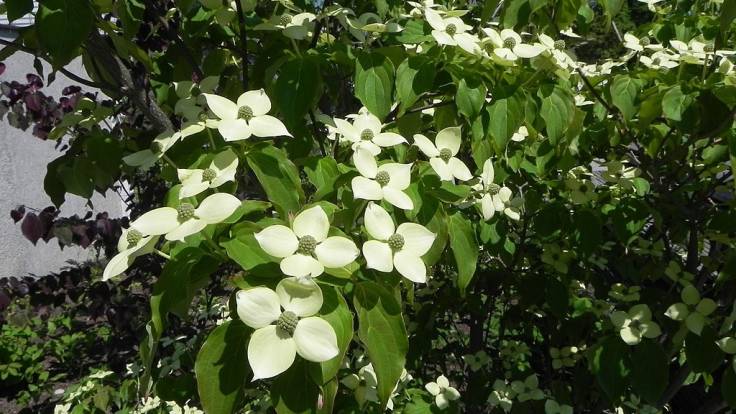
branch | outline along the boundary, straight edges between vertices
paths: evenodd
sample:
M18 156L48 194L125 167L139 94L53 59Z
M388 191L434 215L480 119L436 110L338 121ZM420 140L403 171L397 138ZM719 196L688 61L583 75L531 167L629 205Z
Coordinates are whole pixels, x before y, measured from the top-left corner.
M235 2L237 11L241 45L243 49L243 77L242 81L244 90L248 91L248 73L247 50L247 35L245 22L245 18L243 8L241 3L239 0Z
M83 85L94 88L99 89L106 87L107 86L90 80L85 79L73 73L62 67L62 68L55 69L70 79ZM15 42L11 42L0 38L0 44L1 44L14 49L20 51L30 54L38 58L43 58L37 50L24 46Z
M322 20L318 20L315 26L312 38L310 42L310 48L315 48L319 38L322 29L324 25ZM325 0L321 9L322 10L331 5L332 0ZM328 19L328 16L324 16L324 20Z
M668 387L665 391L660 399L655 406L657 408L661 408L671 400L676 394L684 384L691 372L691 369L686 362L675 374L676 375L672 378Z
M130 71L107 43L105 39L96 31L93 31L88 40L86 45L89 53L102 64L104 68L118 83L120 92L128 98L134 106L144 114L153 125L157 132L162 132L174 129L173 125L167 114L157 105L155 96L152 91L148 90L135 84L133 77Z

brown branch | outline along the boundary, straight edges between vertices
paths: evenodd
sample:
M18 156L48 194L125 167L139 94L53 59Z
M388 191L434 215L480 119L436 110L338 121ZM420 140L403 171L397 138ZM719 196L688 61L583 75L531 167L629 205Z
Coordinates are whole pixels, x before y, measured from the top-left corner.
M152 91L143 88L135 84L133 77L130 71L102 36L96 31L93 30L86 44L88 51L94 58L99 60L103 67L118 83L118 88L130 101L137 109L141 111L152 124L157 132L162 132L174 129L173 125L167 114L158 106L155 96Z

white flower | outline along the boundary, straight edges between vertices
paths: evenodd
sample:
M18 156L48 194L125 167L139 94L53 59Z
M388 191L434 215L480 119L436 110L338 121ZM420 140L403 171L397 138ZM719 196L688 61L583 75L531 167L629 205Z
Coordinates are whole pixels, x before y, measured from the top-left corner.
M495 174L491 159L489 159L484 163L481 178L481 182L473 186L475 190L483 193L482 197L477 201L481 206L483 216L486 221L492 218L496 212L504 212L505 215L514 220L519 220L520 216L519 211L511 200L512 192L508 187L502 187L493 182Z
M124 157L123 161L127 164L134 167L139 167L145 170L154 165L157 161L163 157L166 151L182 138L182 132L166 131L159 134L152 142L150 148L136 152Z
M455 388L450 386L449 380L443 375L440 375L435 382L430 382L425 385L426 390L435 397L435 402L439 409L443 409L448 408L450 401L459 400L460 394Z
M486 35L486 45L492 45L493 51L489 56L499 63L504 64L514 63L518 58L531 58L537 56L542 53L545 49L538 44L532 45L523 43L521 36L511 29L503 29L500 33L492 28L483 28L482 30Z
M355 165L361 175L353 178L351 184L355 198L370 200L384 200L401 209L410 210L414 207L413 200L403 191L410 186L411 164L387 163L378 166L374 157L369 151L359 147L352 156Z
M182 184L179 194L179 198L181 199L197 195L209 188L216 188L228 181L234 181L238 163L238 157L232 150L228 149L215 156L207 169L177 169L179 179Z
M462 21L459 17L453 16L444 18L437 12L430 8L424 9L425 18L432 28L432 35L439 45L459 46L468 53L475 54L480 52L479 41L473 34L467 33L471 28Z
M466 165L459 159L455 157L459 151L461 143L461 127L449 127L440 131L436 136L434 144L426 136L419 134L414 135L415 145L426 155L431 158L429 161L433 169L443 181L454 181L454 178L464 181L472 179L472 174Z
M544 392L538 388L538 379L536 375L532 374L526 378L523 382L518 380L511 383L511 388L517 395L518 402L522 402L530 400L540 400L545 398Z
M306 360L314 362L323 362L336 357L339 353L335 331L329 323L319 317L313 316L321 309L323 302L322 291L313 280L298 280L294 278L286 278L279 282L275 291L265 287L257 287L236 293L237 314L245 324L255 329L248 344L248 360L254 374L253 380L273 377L287 370L293 363L297 353Z
M297 40L302 40L310 36L313 32L314 26L315 15L311 13L299 13L291 16L288 12L279 16L274 15L269 22L259 24L254 27L255 30L281 30L283 35L289 38Z
M674 320L679 321L684 321L688 329L697 335L700 335L704 327L708 322L708 316L714 312L717 308L716 302L709 298L701 298L700 294L695 286L689 284L682 289L681 296L683 302L673 304L666 310L665 315Z
M246 139L253 135L260 137L291 136L282 122L276 118L267 114L271 108L271 102L263 90L253 90L242 93L235 103L226 98L212 94L204 94L209 108L220 120L217 127L220 133L226 141L234 141Z
M635 345L641 342L642 338L655 338L661 334L659 325L651 320L651 312L649 308L646 304L639 304L631 307L628 312L620 311L614 312L609 316L615 328L619 330L619 334L623 341L629 345Z
M563 404L559 404L556 400L548 399L545 403L545 414L573 414L573 409L571 406Z
M520 142L524 140L528 137L529 134L527 129L526 126L520 126L518 130L512 135L511 140L516 142Z
M355 150L362 148L367 150L374 156L380 153L382 147L388 147L408 142L402 136L396 133L388 132L382 132L383 126L379 118L365 110L361 109L358 114L351 115L352 123L342 119L334 118L335 127L334 131L352 144L352 149Z
M656 4L660 2L664 0L637 0L646 4L647 4L648 9L653 12L657 12L656 11L655 3Z
M110 259L103 272L102 280L105 281L121 274L132 264L135 258L152 252L159 238L158 236L144 235L134 227L137 220L132 223L131 228L123 230L117 245L118 254Z
M578 94L574 96L576 106L585 106L589 105L594 104L594 102L590 100L588 100L585 96L581 94Z
M362 42L366 41L366 32L377 33L396 33L402 31L403 29L400 25L394 22L388 22L384 23L380 17L374 13L368 12L360 15L356 20L348 17L346 19L350 29L350 31L356 38Z
M511 411L513 404L513 400L517 394L508 385L504 380L496 380L493 385L493 390L488 400L492 407L499 406L505 412Z
M359 256L359 250L352 240L339 236L328 236L330 225L327 215L320 206L314 206L300 213L294 218L291 228L283 225L274 225L267 227L254 236L263 250L270 255L279 258L283 258L280 263L281 271L290 276L302 277L316 277L322 274L325 268L340 268L354 261Z
M377 379L373 365L370 363L360 368L357 374L350 374L339 381L348 388L353 390L356 399L361 406L367 401L376 403L380 403L377 392ZM387 403L386 410L393 411L394 407L393 398L399 395L397 391L400 383L404 382L409 376L406 370L404 369L399 380L394 388L392 394Z
M219 76L210 76L203 79L197 84L191 81L174 82L175 92L178 98L174 108L174 113L182 116L188 121L200 121L200 115L204 110L205 101L203 93L212 93L218 85L219 81Z
M131 224L131 229L137 230L142 237L148 236L165 235L166 240L181 240L204 229L209 224L217 224L228 218L241 205L241 201L233 195L225 193L215 193L206 198L195 208L191 203L183 202L176 208L170 207L161 207L145 213Z
M644 37L643 39L639 39L639 38L630 33L625 33L623 37L624 43L624 47L633 51L638 52L642 52L645 48L652 50L659 51L664 49L663 45L657 44L651 44L648 37Z
M390 272L395 268L403 276L416 283L426 283L427 276L426 266L421 257L429 251L434 242L436 235L423 226L413 223L403 223L396 229L394 222L388 212L378 205L372 202L366 208L364 222L367 232L375 240L369 240L363 244L363 254L366 260L368 268L384 272Z

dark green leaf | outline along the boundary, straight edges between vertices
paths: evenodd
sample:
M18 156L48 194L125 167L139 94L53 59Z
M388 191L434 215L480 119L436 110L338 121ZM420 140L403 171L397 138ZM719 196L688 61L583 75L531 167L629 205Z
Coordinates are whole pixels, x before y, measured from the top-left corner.
M694 372L699 373L709 373L716 369L723 361L723 353L716 343L717 338L715 330L711 327L706 325L703 329L700 335L689 332L685 339L685 353L689 364Z
M303 119L308 112L318 101L322 93L322 80L318 61L310 57L292 59L282 65L274 87L274 99L285 119L286 126L291 129L295 129L304 123Z
M646 401L652 403L658 401L667 386L669 378L668 360L665 352L662 348L656 341L646 340L635 346L631 355L631 384L635 391Z
M15 20L31 12L33 8L33 0L6 0L5 3L7 10L7 15L8 21L12 23Z
M248 164L255 174L269 199L277 208L281 217L286 218L290 212L295 214L299 209L304 197L298 170L282 150L270 145L264 145L249 151L246 156Z
M323 285L322 289L324 301L319 315L334 328L338 341L339 355L331 360L322 363L310 365L310 373L317 384L322 385L326 383L335 377L342 364L345 353L353 337L353 316L345 300L336 288Z
M634 117L637 111L636 105L636 101L642 86L641 81L626 75L617 75L612 83L610 91L612 99L612 103L620 110L625 120L629 120Z
M468 82L464 77L458 83L455 101L458 111L468 119L472 119L478 115L482 109L485 101L487 90L483 84L477 81Z
M466 290L472 279L475 273L476 269L479 252L479 248L476 240L475 233L472 223L459 212L448 216L449 242L457 265L458 273L458 288L462 296L465 295Z
M395 73L394 65L387 57L374 51L373 53L361 53L356 61L355 90L355 94L370 112L383 120L390 113L393 102L393 89Z
M271 387L271 397L276 414L316 413L317 409L319 394L319 389L310 378L308 370L308 363L301 358L297 358L293 365L285 372L279 375L274 381Z
M626 378L628 377L630 368L630 347L625 343L617 335L608 337L595 347L592 354L591 367L591 371L596 377L598 383L602 389L611 401L616 401L624 392L626 385Z
M36 19L36 30L39 43L52 57L55 68L67 63L78 54L78 49L94 27L94 16L87 0L47 0L40 3Z
M403 61L398 67L396 77L396 95L404 110L412 106L417 100L420 95L431 90L434 82L436 72L435 67L433 62L422 56L412 56Z

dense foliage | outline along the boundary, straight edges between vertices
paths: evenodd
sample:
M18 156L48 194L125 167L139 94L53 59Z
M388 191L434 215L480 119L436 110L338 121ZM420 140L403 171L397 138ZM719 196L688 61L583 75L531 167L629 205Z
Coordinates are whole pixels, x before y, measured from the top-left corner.
M642 3L527 0L472 2L328 1L231 1L46 0L35 13L35 22L0 52L2 58L20 50L51 62L54 68L81 84L57 101L42 94L40 76L3 87L5 116L12 124L60 144L64 154L49 164L44 188L57 207L71 194L89 199L95 191L128 191L132 220L81 219L66 225L53 214L13 212L30 238L109 247L110 238L120 236L98 283L104 286L150 284L148 322L137 330L139 363L118 381L110 371L97 371L65 392L56 412L88 412L91 400L100 411L124 411L134 393L140 402L137 411L225 413L246 412L547 412L720 412L736 406L736 272L733 162L736 158L736 73L733 66L736 1L710 2L651 0ZM24 357L13 348L26 338L7 324L9 365ZM33 2L14 0L3 5L11 21L31 11ZM80 55L87 77L71 74L64 67ZM30 385L41 377L34 368L19 382Z

